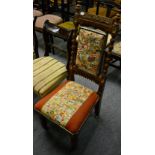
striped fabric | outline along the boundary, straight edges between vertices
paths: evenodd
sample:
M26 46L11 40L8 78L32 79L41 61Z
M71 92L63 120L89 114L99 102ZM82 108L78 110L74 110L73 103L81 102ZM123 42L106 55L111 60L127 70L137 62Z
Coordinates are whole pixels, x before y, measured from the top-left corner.
M65 79L67 75L67 71L65 66L66 65L51 57L43 57L33 60L33 86L34 92L38 94L38 95L42 97L49 93L51 91L57 86Z

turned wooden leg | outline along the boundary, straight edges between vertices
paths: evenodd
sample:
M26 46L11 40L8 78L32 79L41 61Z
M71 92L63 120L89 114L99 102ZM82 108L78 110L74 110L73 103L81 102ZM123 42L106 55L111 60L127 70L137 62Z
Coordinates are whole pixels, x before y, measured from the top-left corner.
M75 149L77 147L78 141L78 134L73 134L75 135L71 135L71 150Z
M51 48L50 45L51 47L50 40L50 35L49 35L47 31L46 33L45 27L43 31L43 36L45 47L45 52L44 56L49 56L49 53L51 52Z
M40 119L42 127L46 130L48 129L47 126L47 121L45 117L41 116L40 115Z
M52 50L53 56L55 53L55 51L53 46L54 44L54 40L53 35L50 35L50 38L52 46ZM50 45L49 46L50 48Z
M96 103L98 104L95 105L95 113L96 117L98 117L100 112L101 101L100 103L100 101Z
M39 58L38 47L38 40L34 29L33 31L33 36L34 46L34 50L36 58Z

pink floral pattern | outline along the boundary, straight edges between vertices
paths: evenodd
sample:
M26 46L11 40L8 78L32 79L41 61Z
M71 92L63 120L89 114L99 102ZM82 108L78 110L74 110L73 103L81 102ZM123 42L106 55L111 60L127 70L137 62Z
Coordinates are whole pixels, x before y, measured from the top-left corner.
M76 59L76 63L79 68L83 70L92 74L97 74L99 67L100 60L101 56L102 47L104 39L104 35L88 30L80 28L79 34L78 37L78 47Z
M51 119L55 121L63 126L65 126L73 115L79 108L87 99L93 91L75 82L71 81L70 81L50 99L45 103L41 109L41 112Z

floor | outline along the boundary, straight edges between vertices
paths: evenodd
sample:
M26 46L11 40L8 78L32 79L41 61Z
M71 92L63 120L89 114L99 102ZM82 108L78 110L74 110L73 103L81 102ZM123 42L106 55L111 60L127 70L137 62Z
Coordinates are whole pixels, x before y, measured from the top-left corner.
M81 130L79 137L79 141L77 149L73 151L70 151L70 140L68 135L63 131L57 127L52 124L48 124L49 130L47 131L42 128L38 115L35 111L34 113L33 122L33 145L34 155L121 155L121 71L120 71L111 67L110 66L109 70L106 83L102 101L100 116L97 120L95 117L93 112L91 113L89 118L84 125ZM97 88L95 84L80 77L76 75L76 81L84 85L93 89ZM39 44L39 50L40 56L43 56L44 46L43 40L41 34L37 33ZM56 54L53 56L51 53L50 55L63 62L66 63L65 54L60 52L61 51L56 51ZM66 47L63 41L55 38L55 42L59 43L61 46ZM34 94L34 105L39 98Z

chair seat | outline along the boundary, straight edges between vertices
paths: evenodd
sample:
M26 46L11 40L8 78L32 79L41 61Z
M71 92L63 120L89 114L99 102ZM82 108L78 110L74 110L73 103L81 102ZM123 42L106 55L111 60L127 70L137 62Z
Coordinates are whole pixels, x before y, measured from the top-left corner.
M77 133L88 115L93 106L97 103L98 99L98 97L97 93L92 90L73 81L66 81L60 85L52 92L43 98L36 104L35 105L35 109L38 111L53 122L66 129L70 132L73 133Z
M114 44L113 53L118 54L116 55L121 55L121 42L120 41L115 43Z
M98 15L102 16L106 16L107 8L103 7L99 7L99 11ZM88 11L89 15L90 14L96 15L96 7L92 7L94 8L89 8ZM114 9L112 10L111 11L110 16L108 17L112 17L117 13Z
M33 12L33 17L38 17L43 15L43 13L41 11L37 10L34 9Z
M67 75L67 71L65 66L66 65L51 57L43 57L33 60L33 86L34 92L38 94L38 95L42 97L44 96L50 92L57 86L65 79Z
M43 29L44 23L46 20L50 20L48 21L56 25L62 23L63 21L64 20L60 17L56 15L47 14L43 16L37 18L35 25L36 29L37 28Z
M70 30L74 30L75 28L74 23L69 21L67 22L65 22L58 25L59 26L63 28L65 28Z

